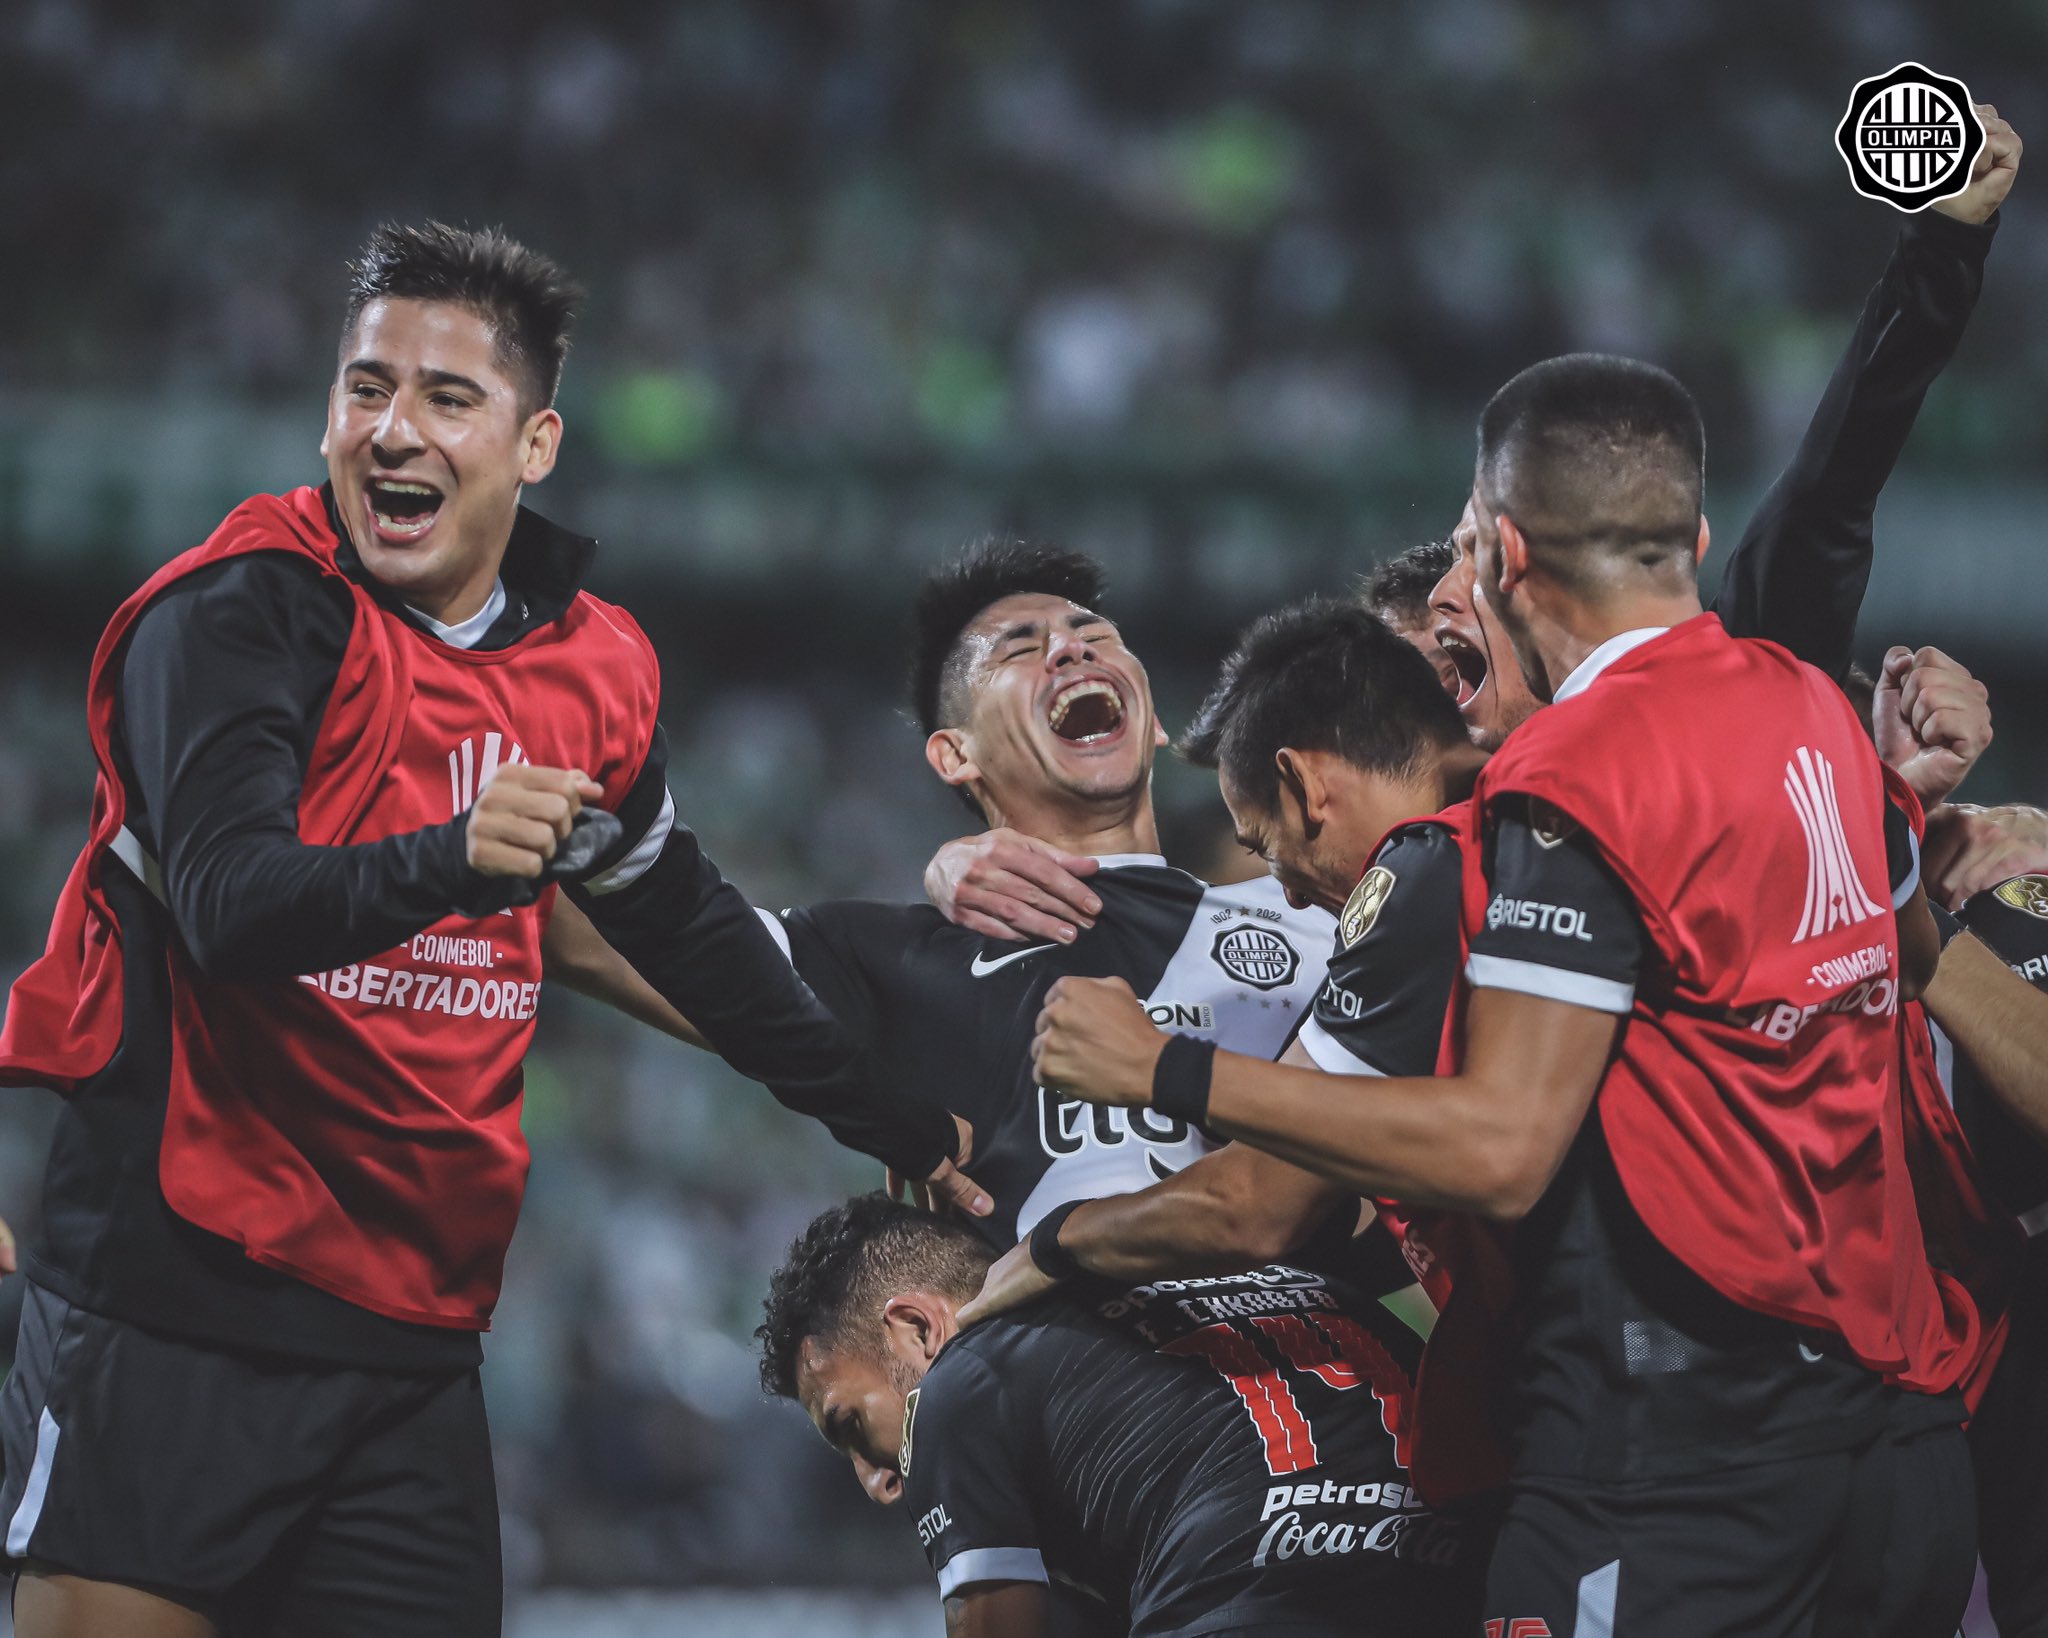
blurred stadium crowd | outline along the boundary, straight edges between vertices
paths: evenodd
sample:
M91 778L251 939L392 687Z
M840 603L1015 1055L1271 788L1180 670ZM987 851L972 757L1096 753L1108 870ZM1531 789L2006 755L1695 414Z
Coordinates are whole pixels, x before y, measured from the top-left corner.
M663 653L678 800L714 856L757 902L915 893L923 860L961 825L896 711L897 628L915 567L988 527L1029 527L1102 556L1176 725L1233 627L1292 590L1331 585L1455 521L1482 396L1520 364L1567 347L1632 352L1670 366L1701 396L1712 441L1710 512L1729 533L1796 437L1887 249L1890 214L1851 195L1830 139L1850 84L1910 56L1958 74L2028 130L2048 125L2041 86L2000 76L2048 43L2048 21L2017 6L1605 4L1550 8L1487 0L1044 3L802 0L417 7L394 0L218 4L190 14L136 3L21 0L0 10L0 200L16 246L0 279L0 965L9 977L31 955L82 828L91 780L79 709L90 640L119 596L244 494L309 478L345 257L379 217L497 221L576 268L592 291L563 394L569 454L537 506L606 540L594 587L633 605ZM715 1064L565 996L551 996L526 1092L535 1173L487 1366L514 1585L921 1584L928 1576L902 1523L866 1506L799 1416L761 1401L746 1348L767 1267L798 1226L865 1169ZM1923 413L1884 517L1865 643L1944 641L1991 682L2002 736L1965 797L2040 800L2038 604L2017 574L2037 546L2048 326L2023 300L2048 268L2045 219L2022 209L2002 225L1972 336ZM0 1193L30 1223L48 1109L24 1095L0 1111ZM1162 773L1178 861L1202 869L1215 840L1204 777Z

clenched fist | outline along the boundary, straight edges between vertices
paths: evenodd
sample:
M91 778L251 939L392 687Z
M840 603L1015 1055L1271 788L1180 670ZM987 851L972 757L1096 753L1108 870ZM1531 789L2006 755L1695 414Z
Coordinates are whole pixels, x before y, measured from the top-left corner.
M1988 103L1974 105L1987 138L1974 164L1969 185L1960 193L1932 204L1932 210L1968 223L1981 224L1997 211L2014 184L2024 146L2011 124L2000 116L1995 106Z
M538 879L562 842L566 840L584 803L602 797L602 788L581 770L564 770L521 764L500 765L486 784L469 812L465 835L466 862L481 875Z
M1948 797L1992 742L1992 725L1987 690L1964 667L1937 648L1910 649L1896 645L1886 654L1873 705L1873 733L1880 756L1912 787L1924 806L1930 809Z
M1149 1103L1154 1069L1166 1042L1125 980L1069 977L1060 978L1048 991L1038 1022L1032 1049L1033 1070L1039 1084L1096 1103L1137 1108Z

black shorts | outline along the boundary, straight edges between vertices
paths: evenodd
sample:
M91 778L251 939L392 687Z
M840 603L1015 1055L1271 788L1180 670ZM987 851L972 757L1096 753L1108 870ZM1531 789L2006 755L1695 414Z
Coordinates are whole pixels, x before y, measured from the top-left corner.
M2048 1245L2037 1240L2030 1248L2026 1283L2014 1304L2005 1352L1969 1430L1976 1475L1982 1554L1990 1610L2001 1638L2048 1638Z
M319 1638L375 1633L393 1638L483 1638L501 1631L502 1591L495 1486L480 1381L474 1369L423 1374L326 1366L184 1342L85 1311L30 1282L25 1295L15 1366L0 1393L1 1513L8 1564L134 1585L203 1612L228 1634L276 1632Z
M1676 1478L1604 1483L1519 1479L1510 1490L1485 1593L1485 1638L1954 1638L1972 1587L1976 1548L1974 1493L1963 1434L1954 1424L1929 1427L1923 1414L1859 1450L1784 1459Z

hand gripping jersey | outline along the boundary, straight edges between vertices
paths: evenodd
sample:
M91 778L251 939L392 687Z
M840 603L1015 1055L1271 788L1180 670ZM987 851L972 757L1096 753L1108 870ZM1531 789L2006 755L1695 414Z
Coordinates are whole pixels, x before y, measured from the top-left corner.
M1271 878L1210 887L1151 854L1107 857L1091 882L1105 908L1072 945L992 943L925 906L841 900L793 909L770 921L797 970L831 1011L877 1056L886 1079L971 1121L975 1133L968 1170L996 1202L994 1214L973 1224L1005 1249L1059 1204L1143 1189L1213 1148L1205 1134L1151 1111L1100 1108L1034 1084L1029 1050L1046 991L1062 975L1124 978L1161 1028L1215 1041L1227 1050L1270 1059L1284 1052L1310 1010L1325 973L1333 926L1326 912L1293 910Z
M163 1196L181 1217L240 1245L251 1259L393 1319L472 1330L488 1323L523 1189L529 1155L519 1127L522 1059L532 1033L550 891L534 904L471 918L453 916L373 961L295 980L219 981L173 947L170 1089L159 1161ZM94 656L88 718L99 769L89 838L62 895L46 953L14 987L0 1044L0 1081L71 1089L106 1066L122 1036L120 930L105 901L104 874L118 856L146 873L151 865L124 830L124 791L111 744L122 643L151 599L183 576L236 555L266 551L299 554L351 591L354 626L306 771L297 818L303 842L339 846L446 822L467 808L495 768L509 761L587 769L614 808L634 781L654 736L659 674L648 641L626 613L580 593L564 614L501 650L459 650L418 632L336 568L337 541L316 490L244 502L205 544L170 562L118 610Z
M1295 1622L1371 1636L1446 1632L1436 1613L1455 1592L1457 1528L1422 1511L1401 1467L1417 1338L1361 1288L1294 1266L1274 1265L1239 1275L1157 1283L1125 1291L1101 1282L964 1331L946 1345L910 1402L900 1451L906 1501L944 1594L984 1581L1053 1581L1095 1593L1138 1638L1261 1630ZM1389 1283L1405 1286L1407 1275L1389 1255Z
M1862 1365L1920 1387L1948 1386L1976 1347L1977 1312L1956 1284L1926 1264L1904 1145L1897 1077L1897 953L1883 830L1886 778L1846 701L1827 679L1768 642L1735 640L1703 614L1618 657L1592 687L1545 710L1519 729L1481 774L1468 830L1463 924L1466 936L1523 907L1490 905L1480 850L1489 811L1513 794L1547 805L1558 841L1581 828L1634 901L1650 951L1627 1024L1597 1096L1601 1130L1627 1199L1658 1242L1722 1295L1754 1311L1838 1334Z

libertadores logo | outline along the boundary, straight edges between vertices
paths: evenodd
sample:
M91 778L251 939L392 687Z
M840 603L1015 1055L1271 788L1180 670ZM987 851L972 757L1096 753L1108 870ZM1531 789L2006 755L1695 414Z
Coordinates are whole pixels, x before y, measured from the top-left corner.
M1795 944L1883 914L1883 908L1863 889L1845 832L1836 793L1835 772L1827 758L1809 747L1800 747L1786 766L1784 786L1804 833L1808 865L1805 896Z
M1965 190L1986 138L1965 83L1934 73L1918 63L1906 62L1883 75L1861 81L1854 90L1836 136L1856 191L1910 213Z

